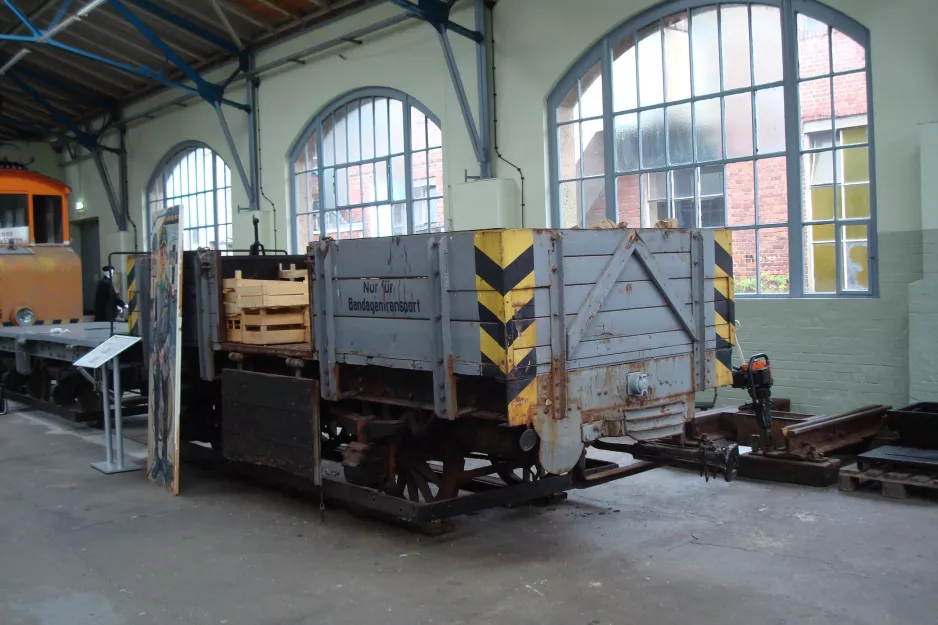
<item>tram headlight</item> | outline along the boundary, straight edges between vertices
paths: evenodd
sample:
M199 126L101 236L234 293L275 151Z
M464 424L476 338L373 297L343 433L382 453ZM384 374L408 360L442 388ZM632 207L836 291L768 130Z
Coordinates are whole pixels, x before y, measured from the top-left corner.
M16 310L14 314L14 322L19 326L32 326L35 320L35 314L29 307L23 307Z

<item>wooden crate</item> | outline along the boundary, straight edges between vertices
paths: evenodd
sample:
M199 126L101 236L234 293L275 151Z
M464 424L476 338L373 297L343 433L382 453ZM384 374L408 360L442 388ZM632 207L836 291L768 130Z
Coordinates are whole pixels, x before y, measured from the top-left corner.
M237 315L227 316L226 321L228 342L258 345L273 345L299 343L308 343L310 339L310 324L308 308L297 307L293 308L263 309L246 309Z
M308 272L306 268L297 268L295 264L291 264L288 269L286 266L281 266L277 273L280 280L296 280L303 281L307 280Z
M309 292L307 282L272 280L243 279L240 271L235 271L235 278L223 280L225 315L236 315L247 309L262 309L309 306Z

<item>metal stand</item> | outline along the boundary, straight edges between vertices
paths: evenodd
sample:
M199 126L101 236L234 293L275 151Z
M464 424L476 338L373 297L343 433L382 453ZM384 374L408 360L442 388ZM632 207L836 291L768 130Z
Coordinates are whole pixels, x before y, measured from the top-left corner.
M108 377L108 363L101 367L102 373L102 406L106 444L106 458L104 462L90 463L93 468L105 474L121 473L142 470L142 466L124 464L124 454L122 430L122 412L119 358L115 356L110 362L113 378L114 400L113 404L114 420L114 429L117 441L116 462L113 445Z

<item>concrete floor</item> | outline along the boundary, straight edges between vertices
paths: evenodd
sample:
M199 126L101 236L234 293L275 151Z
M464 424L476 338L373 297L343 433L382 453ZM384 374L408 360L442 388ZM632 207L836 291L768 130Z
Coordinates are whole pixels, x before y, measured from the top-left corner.
M0 420L0 625L102 625L170 623L250 625L467 623L595 625L635 623L676 624L935 624L938 612L938 503L921 500L890 501L875 493L843 494L836 491L751 482L705 482L692 473L661 469L586 491L573 492L567 502L548 508L499 509L459 519L456 533L432 539L330 508L322 524L317 503L183 467L184 494L176 498L147 483L143 472L105 476L87 465L103 458L102 435L49 416L18 410ZM145 450L132 444L128 450L139 457Z

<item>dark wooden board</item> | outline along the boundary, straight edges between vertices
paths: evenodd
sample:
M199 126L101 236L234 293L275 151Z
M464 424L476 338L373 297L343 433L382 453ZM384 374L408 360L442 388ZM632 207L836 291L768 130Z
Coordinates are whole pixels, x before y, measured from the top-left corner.
M838 471L841 465L840 460L828 458L822 462L812 462L769 457L750 452L740 455L738 473L739 477L744 478L821 487L825 487L836 483L838 478Z
M314 476L316 467L315 446L318 439L319 386L317 380L227 369L222 376L222 452L226 459L269 466L306 476Z

